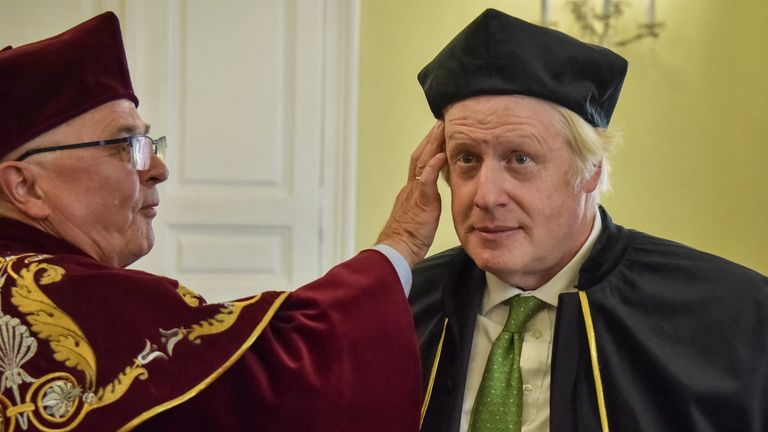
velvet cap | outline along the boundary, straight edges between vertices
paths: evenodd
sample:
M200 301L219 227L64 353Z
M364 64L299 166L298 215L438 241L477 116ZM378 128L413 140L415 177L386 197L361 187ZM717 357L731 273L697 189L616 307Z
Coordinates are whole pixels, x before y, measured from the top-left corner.
M9 46L0 51L0 157L5 156L23 144L49 130L69 120L110 101L121 99L128 99L138 106L138 99L134 93L130 77L118 18L111 12L106 12L56 36L33 43L13 48Z
M444 109L451 104L471 97L483 95L523 95L535 97L555 103L576 113L594 126L604 128L608 126L620 93L628 65L624 58L606 48L582 42L559 31L532 24L493 9L487 9L464 29L428 64L417 74L431 110L436 118L442 118Z

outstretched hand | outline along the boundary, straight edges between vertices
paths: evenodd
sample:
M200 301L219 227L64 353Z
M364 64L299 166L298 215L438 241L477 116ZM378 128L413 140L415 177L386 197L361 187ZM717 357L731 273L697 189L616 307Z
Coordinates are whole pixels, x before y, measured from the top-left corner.
M389 218L376 243L385 244L395 249L404 257L411 267L424 258L434 239L441 210L441 200L437 187L437 181L440 171L446 162L444 128L444 122L439 120L411 155L407 182L398 195Z

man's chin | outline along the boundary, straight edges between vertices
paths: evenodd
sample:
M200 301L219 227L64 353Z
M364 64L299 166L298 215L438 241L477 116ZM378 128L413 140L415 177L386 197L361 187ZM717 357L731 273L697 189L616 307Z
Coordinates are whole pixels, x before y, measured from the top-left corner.
M496 251L482 250L477 252L468 251L468 253L478 267L485 271L495 274L513 272L519 263L512 257L502 251Z
M509 281L516 275L526 274L526 264L531 265L518 254L516 254L506 248L498 250L485 248L465 248L468 254L479 268L492 274L502 280L515 286L517 286ZM515 251L520 253L520 248Z
M125 257L121 260L120 267L124 268L129 266L150 253L150 252L154 246L155 240L153 232L151 231L141 239L140 243L135 245L128 250Z
M155 238L153 233L149 233L151 234L146 238L145 239L146 242L142 250L140 251L138 259L143 257L150 253L154 246L155 242Z

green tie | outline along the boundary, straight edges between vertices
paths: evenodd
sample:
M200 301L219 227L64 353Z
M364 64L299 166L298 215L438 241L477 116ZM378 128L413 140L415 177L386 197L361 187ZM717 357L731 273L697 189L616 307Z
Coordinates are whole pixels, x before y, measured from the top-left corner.
M509 300L510 311L505 325L501 333L493 343L475 401L469 428L469 432L517 432L521 431L522 415L522 378L520 365L523 337L522 333L529 321L545 304L534 296L518 296Z

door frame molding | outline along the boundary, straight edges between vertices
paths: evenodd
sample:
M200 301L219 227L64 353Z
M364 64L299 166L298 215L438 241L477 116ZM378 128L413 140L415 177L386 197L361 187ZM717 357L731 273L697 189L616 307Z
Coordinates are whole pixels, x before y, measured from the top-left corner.
M323 156L321 172L323 193L322 206L320 268L327 269L353 255L355 250L357 161L357 121L359 70L360 0L326 0L326 10L325 29L327 53L325 65L325 78Z

